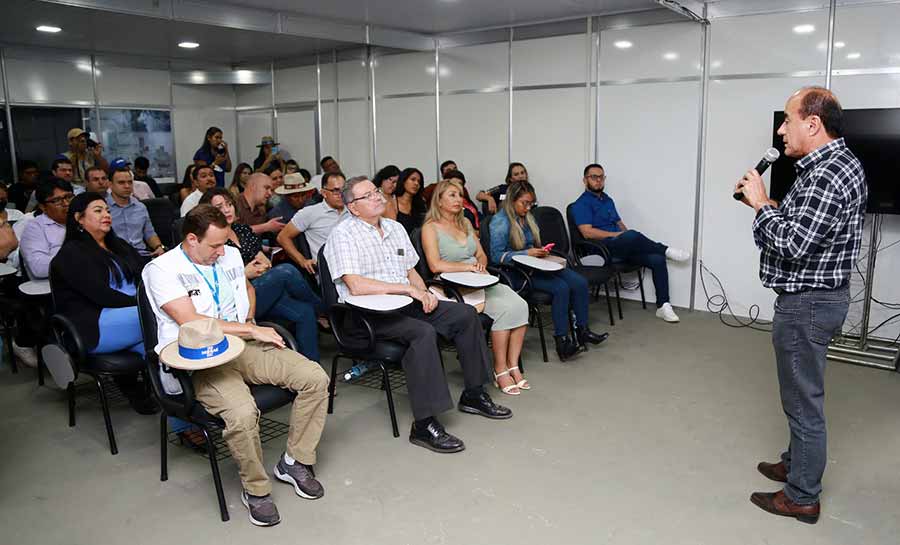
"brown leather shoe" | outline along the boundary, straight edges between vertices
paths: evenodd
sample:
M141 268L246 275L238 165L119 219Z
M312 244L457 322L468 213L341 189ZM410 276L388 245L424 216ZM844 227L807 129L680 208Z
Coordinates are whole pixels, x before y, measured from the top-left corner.
M820 503L805 505L796 504L786 497L783 491L773 493L755 492L751 494L750 501L762 509L770 513L782 516L791 517L795 518L801 522L811 524L815 524L818 520L820 513Z
M783 462L774 463L760 462L757 467L758 471L764 476L773 481L785 483L787 482L787 470Z

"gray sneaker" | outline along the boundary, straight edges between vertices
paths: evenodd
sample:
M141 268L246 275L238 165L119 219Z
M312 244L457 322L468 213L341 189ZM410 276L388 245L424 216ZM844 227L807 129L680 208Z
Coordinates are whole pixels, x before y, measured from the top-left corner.
M314 472L312 467L297 461L292 465L288 465L284 460L283 455L274 469L274 474L276 478L293 486L297 495L307 499L318 499L324 496L324 488L315 478Z
M249 517L252 524L259 526L272 526L280 523L280 517L276 506L270 495L262 496L252 496L242 489L241 498L242 502L249 512Z

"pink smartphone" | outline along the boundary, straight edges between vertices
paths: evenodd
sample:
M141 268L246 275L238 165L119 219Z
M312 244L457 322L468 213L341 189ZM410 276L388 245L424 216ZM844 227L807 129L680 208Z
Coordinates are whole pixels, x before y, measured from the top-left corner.
M555 243L549 243L543 247L543 251L544 250L549 252L555 245Z

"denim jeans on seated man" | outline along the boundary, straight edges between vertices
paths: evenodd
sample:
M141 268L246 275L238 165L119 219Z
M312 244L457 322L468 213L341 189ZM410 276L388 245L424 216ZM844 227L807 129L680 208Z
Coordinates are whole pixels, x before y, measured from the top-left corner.
M628 230L613 238L607 238L604 242L613 259L644 266L651 270L656 294L656 304L658 308L669 301L669 286L666 253L667 246L661 243L653 241L637 230Z

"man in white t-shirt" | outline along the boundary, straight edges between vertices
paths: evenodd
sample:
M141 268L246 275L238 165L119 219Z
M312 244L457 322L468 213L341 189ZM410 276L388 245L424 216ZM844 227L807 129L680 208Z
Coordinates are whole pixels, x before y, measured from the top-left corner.
M201 197L209 189L216 186L215 174L212 167L205 165L194 167L191 174L194 191L185 198L181 205L180 210L181 216L185 217L189 211L198 205Z
M297 212L291 220L278 235L277 241L288 256L293 261L312 275L316 274L315 269L317 256L320 248L324 245L336 224L346 216L347 212L343 202L341 194L345 181L344 176L340 173L327 172L323 175L321 193L323 197L323 201L317 204L305 207ZM294 241L302 232L305 236L311 251L310 259L306 259L295 246Z
M286 451L274 469L275 477L292 485L299 496L310 499L321 498L325 491L315 478L312 467L316 460L316 450L326 419L328 377L318 364L293 351L286 349L283 339L271 328L257 326L253 321L255 298L254 289L244 275L244 266L238 249L225 245L230 229L224 215L211 205L198 205L185 216L182 229L184 237L182 244L152 261L143 271L143 283L157 319L158 342L155 352L177 339L180 324L203 318L217 318L224 332L249 340L240 357L220 366L193 372L192 379L196 398L205 409L225 421L224 438L233 457L238 464L243 490L241 499L250 512L251 523L262 526L270 526L281 521L271 495L271 485L263 465L258 421L259 413L247 384L270 384L298 392L293 404ZM161 371L166 393L178 393L177 380L167 372Z

